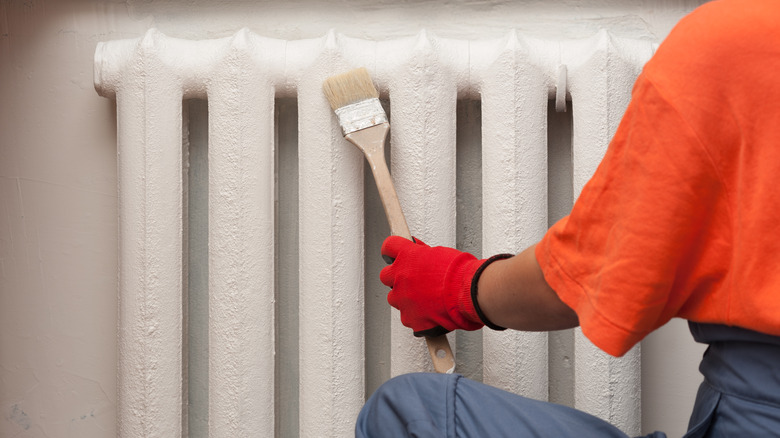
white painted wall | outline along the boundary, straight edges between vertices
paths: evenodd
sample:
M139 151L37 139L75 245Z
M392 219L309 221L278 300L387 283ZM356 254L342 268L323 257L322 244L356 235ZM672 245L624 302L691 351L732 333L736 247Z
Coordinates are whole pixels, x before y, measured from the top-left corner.
M662 40L674 23L701 1L489 1L434 2L430 1L375 2L355 0L333 4L323 1L94 1L80 0L38 1L5 0L0 3L0 436L41 437L113 437L116 424L116 360L117 264L116 139L115 102L99 97L92 86L93 58L97 41L139 37L152 26L169 35L193 40L229 36L243 26L261 35L283 39L318 38L330 29L364 39L382 39L413 35L424 27L440 36L467 39L503 36L510 29L551 38L587 37L602 26L621 36ZM676 320L649 337L642 345L643 431L664 430L672 436L682 435L699 378L696 367L703 349L692 342L684 324ZM557 368L565 378L565 359L550 357L552 378ZM465 230L458 235L459 245L479 247ZM458 226L467 231L472 220L465 211ZM366 293L377 295L381 304L382 287L367 286ZM283 257L289 257L293 245L283 244ZM551 396L566 402L571 395L564 392ZM375 245L380 236L368 236L366 246ZM566 207L565 202L552 208L559 215ZM382 361L378 353L369 353L369 360ZM292 262L279 264L290 269Z

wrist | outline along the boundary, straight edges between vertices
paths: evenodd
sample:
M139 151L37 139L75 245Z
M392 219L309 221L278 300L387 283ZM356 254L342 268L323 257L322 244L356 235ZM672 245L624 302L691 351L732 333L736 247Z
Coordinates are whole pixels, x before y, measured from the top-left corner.
M481 263L473 275L470 287L470 299L471 307L473 310L473 316L486 326L494 330L506 330L506 328L493 323L489 320L480 307L478 298L479 294L478 286L480 278L486 268L494 262L510 258L514 256L513 254L504 253L495 255L487 259L480 261Z

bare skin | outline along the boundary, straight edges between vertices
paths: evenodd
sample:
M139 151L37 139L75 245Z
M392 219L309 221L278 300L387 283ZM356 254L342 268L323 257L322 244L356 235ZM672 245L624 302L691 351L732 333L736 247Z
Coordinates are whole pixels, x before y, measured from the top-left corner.
M514 257L493 262L484 271L480 277L478 285L478 298L479 305L486 317L495 324L512 329L527 331L545 331L560 330L579 326L577 314L562 301L546 281L534 254L535 244Z

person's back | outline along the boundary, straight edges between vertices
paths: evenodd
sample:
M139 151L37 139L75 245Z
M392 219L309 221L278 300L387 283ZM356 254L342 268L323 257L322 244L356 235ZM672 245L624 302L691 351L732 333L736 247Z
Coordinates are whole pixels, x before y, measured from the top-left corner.
M708 214L713 222L701 223L702 227L719 228L720 239L701 251L702 264L712 261L720 268L699 274L701 297L694 295L681 310L679 316L700 320L712 320L780 335L780 238L780 222L776 215L780 208L780 193L776 182L780 174L780 2L772 0L744 1L726 0L705 5L683 20L645 68L644 75L680 114L698 138L721 186L711 188L721 199ZM705 295L712 286L718 289L719 304L702 306L699 301L713 300Z

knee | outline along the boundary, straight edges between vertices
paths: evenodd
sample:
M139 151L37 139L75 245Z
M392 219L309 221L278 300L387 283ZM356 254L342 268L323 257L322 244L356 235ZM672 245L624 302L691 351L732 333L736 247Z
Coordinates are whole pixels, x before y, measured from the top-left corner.
M399 404L407 406L411 403L414 404L423 403L425 404L439 395L444 393L448 385L448 381L461 376L433 373L410 373L394 377L382 384L372 395L366 403L366 405L379 405L385 407L393 408Z
M370 410L379 410L394 409L396 405L408 405L411 398L420 396L418 389L423 391L431 386L430 380L436 379L436 375L428 373L412 373L397 376L385 382L378 388L373 393L364 406L363 411Z
M379 387L367 401L359 414L356 425L356 437L406 436L398 433L406 433L407 424L416 421L431 421L431 407L440 403L436 400L445 398L447 387L451 385L450 381L459 377L455 375L428 373L412 373L398 376L389 380Z

